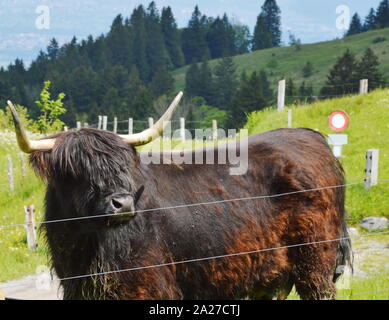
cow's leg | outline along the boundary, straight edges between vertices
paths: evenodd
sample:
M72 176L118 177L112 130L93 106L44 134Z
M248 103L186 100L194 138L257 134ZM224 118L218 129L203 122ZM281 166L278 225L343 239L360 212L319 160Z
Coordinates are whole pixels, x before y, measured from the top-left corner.
M326 243L324 244L312 245L296 248L298 251L295 269L295 281L296 291L303 300L312 300L335 299L336 295L336 288L332 280L333 277L336 253L336 243Z

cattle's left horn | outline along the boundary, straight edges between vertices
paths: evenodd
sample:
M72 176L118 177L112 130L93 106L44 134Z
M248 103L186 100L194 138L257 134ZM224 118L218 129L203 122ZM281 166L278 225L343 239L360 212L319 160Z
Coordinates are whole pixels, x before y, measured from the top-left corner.
M154 125L154 126L141 132L136 134L126 135L119 135L123 140L129 144L136 146L144 145L152 141L162 134L167 124L171 119L173 114L179 103L184 93L180 92L173 101L165 113Z
M11 111L14 122L15 130L18 143L21 150L26 153L30 153L37 150L50 150L54 147L55 139L47 139L36 141L31 141L29 140L20 120L19 116L14 106L11 101L6 101Z

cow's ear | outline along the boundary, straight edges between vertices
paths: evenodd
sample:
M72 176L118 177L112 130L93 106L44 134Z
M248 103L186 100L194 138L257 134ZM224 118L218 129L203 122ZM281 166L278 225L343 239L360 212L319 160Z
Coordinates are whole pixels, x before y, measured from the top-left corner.
M139 200L144 191L145 187L142 185L136 192L134 196L134 203L136 204Z
M30 154L29 161L31 166L36 174L44 180L49 181L50 179L51 174L51 170L50 151L35 151Z

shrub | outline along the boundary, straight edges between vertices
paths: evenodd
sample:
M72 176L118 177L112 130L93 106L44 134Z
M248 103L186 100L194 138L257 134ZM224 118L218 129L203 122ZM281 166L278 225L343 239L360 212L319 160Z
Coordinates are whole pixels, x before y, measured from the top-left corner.
M374 38L372 42L374 43L378 43L386 41L386 38L384 37L378 37Z
M14 125L12 115L10 110L8 107L4 110L0 109L0 131L3 131L8 130L13 131L14 129ZM19 105L15 105L15 107L19 115L21 121L23 125L26 129L31 131L34 129L34 125L33 121L29 119L27 109Z

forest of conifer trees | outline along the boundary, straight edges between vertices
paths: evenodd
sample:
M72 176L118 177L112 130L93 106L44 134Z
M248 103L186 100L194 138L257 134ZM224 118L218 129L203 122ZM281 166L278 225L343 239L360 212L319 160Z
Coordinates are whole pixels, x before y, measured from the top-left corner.
M35 104L44 81L51 80L51 92L56 95L63 91L66 95L64 101L67 112L60 118L72 126L76 120L93 123L99 114L105 114L109 116L120 115L142 119L154 115L153 102L160 97L172 96L174 88L174 81L170 72L184 65L246 53L260 48L252 38L247 26L230 20L228 16L209 17L201 13L199 6L195 7L187 26L179 30L171 7L164 7L160 12L153 0L146 8L139 4L128 18L119 14L113 21L108 33L95 38L90 36L86 39L80 40L75 37L69 42L60 46L57 40L53 38L45 51L41 51L28 67L22 60L17 59L6 68L0 68L0 105L2 109L5 105L5 101L10 98L28 108L30 116L37 118L39 111ZM197 92L191 92L188 87L189 96L202 96L206 103L223 110L229 110L239 81L231 61L227 61L216 70L216 81L212 86L212 97L206 92L209 88L196 88ZM263 31L272 42L266 46L279 46L280 26L279 11L275 0L266 0L260 16L266 19L270 27ZM207 77L207 65L201 65L201 75ZM230 78L225 84L220 80L225 76Z
M80 40L75 37L61 46L54 37L50 42L28 66L18 58L6 68L0 68L0 108L4 108L6 100L10 99L27 108L30 116L36 120L40 111L35 102L38 98L44 82L50 80L52 94L65 93L64 106L67 111L60 119L73 128L77 121L95 123L98 115L104 114L111 118L115 116L130 117L141 120L158 116L157 106L174 96L174 81L171 71L189 64L186 76L185 91L188 121L200 120L208 114L218 115L222 126L237 127L243 125L248 112L261 109L274 103L275 97L265 70L259 70L251 74L237 74L237 67L231 57L257 50L281 46L281 12L275 0L265 0L258 13L256 25L251 35L249 27L225 15L215 17L205 16L196 5L185 28L178 28L174 14L170 7L164 7L159 11L154 0L146 7L140 5L134 8L129 18L117 14L107 34ZM372 9L363 24L357 14L352 19L348 35L389 26L389 0L382 0L377 10ZM312 101L313 89L305 80L298 89L292 79L288 79L288 104L300 101L293 96L304 96L306 101ZM332 70L322 94L338 94L330 88L337 81L345 81L342 77ZM303 78L309 78L313 71L313 66L309 60L302 71ZM347 74L347 78L358 78L357 63L351 62L356 67ZM366 58L375 66L379 63L371 51ZM377 84L383 81L373 69L372 74ZM220 59L212 69L207 61L211 59Z

